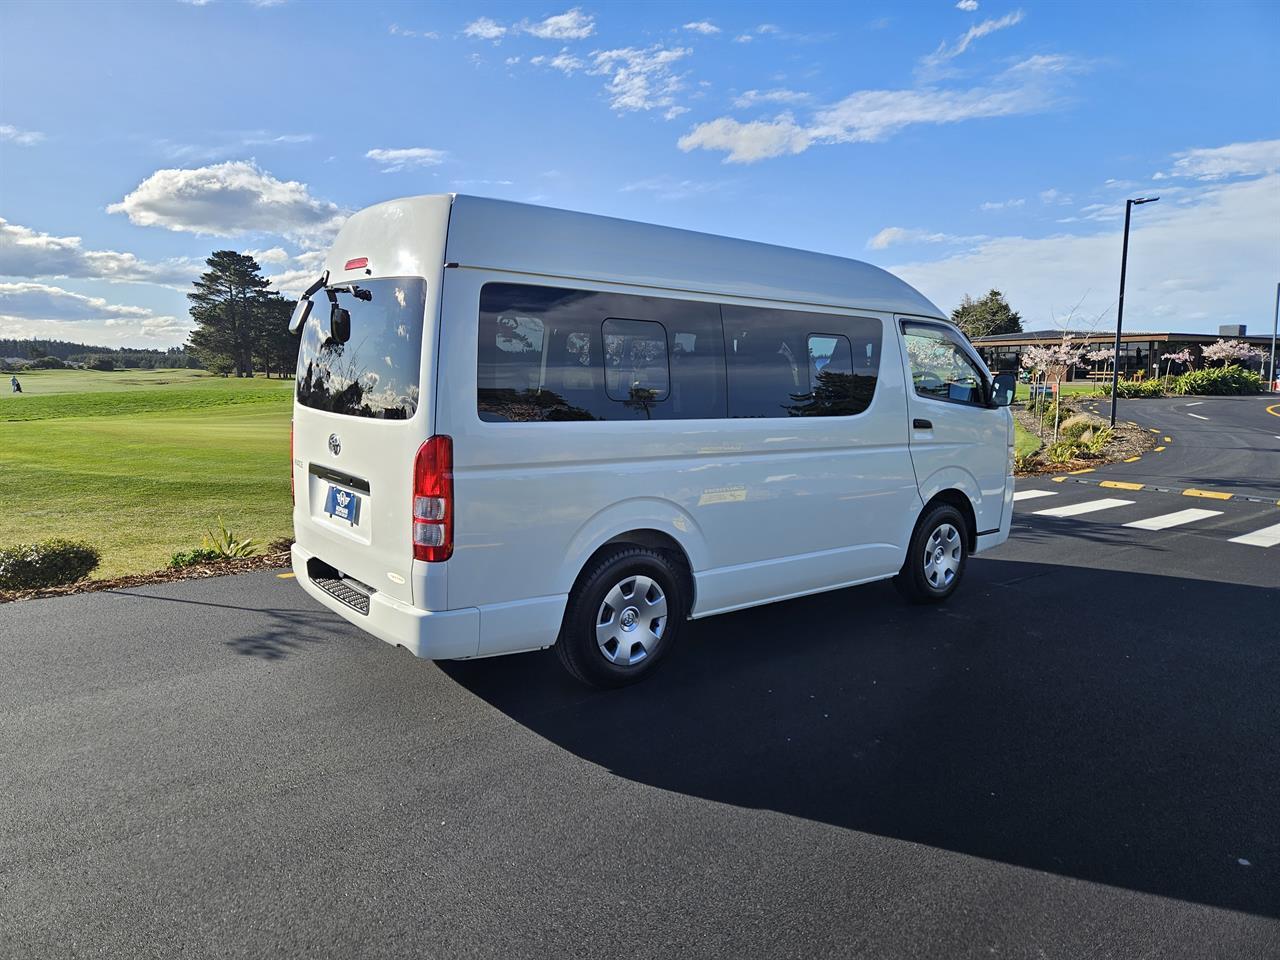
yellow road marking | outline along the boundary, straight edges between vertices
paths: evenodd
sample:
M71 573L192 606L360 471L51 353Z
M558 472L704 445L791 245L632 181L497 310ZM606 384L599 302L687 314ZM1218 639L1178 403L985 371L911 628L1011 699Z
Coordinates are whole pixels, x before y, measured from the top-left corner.
M1052 477L1053 482L1057 482L1061 483L1066 481L1067 477L1063 476Z
M1276 404L1266 407L1264 411L1274 416L1280 417L1280 404Z
M1130 458L1126 458L1123 462L1130 463L1139 461L1141 458L1141 456L1135 456Z
M1093 472L1095 468L1086 468L1082 469L1076 470L1069 472L1069 475L1077 475L1086 473Z
M277 578L282 579L288 579L295 578L296 574L292 572L286 572L288 573L277 574Z
M1119 481L1102 481L1099 486L1104 487L1136 491L1144 489L1144 484L1138 483Z
M1163 445L1154 447L1154 452L1162 452L1167 448Z
M1162 441L1167 444L1172 442L1171 437L1167 436L1163 436Z
M1192 488L1182 491L1183 495L1204 498L1220 500L1230 500L1233 494L1214 491L1202 490Z
M1160 431L1154 428L1149 428L1150 432L1158 434Z

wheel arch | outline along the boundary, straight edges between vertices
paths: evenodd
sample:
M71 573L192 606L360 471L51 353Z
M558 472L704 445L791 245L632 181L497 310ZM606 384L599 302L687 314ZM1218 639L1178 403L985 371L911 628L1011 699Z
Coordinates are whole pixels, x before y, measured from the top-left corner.
M966 493L956 488L947 488L934 494L925 504L916 523L931 509L938 504L946 504L958 509L965 521L967 538L966 546L971 553L976 549L977 539L977 528L976 513L969 497Z

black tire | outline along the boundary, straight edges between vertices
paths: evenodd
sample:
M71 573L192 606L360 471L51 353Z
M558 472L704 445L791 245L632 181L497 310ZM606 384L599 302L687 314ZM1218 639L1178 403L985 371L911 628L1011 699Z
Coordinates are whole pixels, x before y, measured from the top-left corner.
M569 598L559 637L554 647L562 664L577 679L594 687L615 688L638 682L652 673L674 645L688 612L684 575L674 561L661 551L639 546L621 546L595 559L579 578ZM598 641L597 626L607 628L616 621L600 619L607 596L636 578L645 578L657 587L665 604L666 616L646 619L645 611L652 610L659 594L649 589L643 598L634 595L646 579L632 582L632 599L621 593L613 595L623 597L627 605L616 611L617 637L629 642L625 648L615 639L602 646ZM631 633L622 633L625 616L631 616ZM653 640L655 626L659 635Z
M920 518L912 535L903 567L894 579L894 585L909 602L917 604L941 603L954 593L962 580L967 564L970 535L969 526L962 513L953 506L943 503L929 508ZM941 548L949 564L955 563L954 571L948 580L935 569L931 575L927 567L926 549L933 541L929 553L936 555L936 551ZM948 527L956 533L957 544L951 544L948 539L933 540L935 532L944 532Z

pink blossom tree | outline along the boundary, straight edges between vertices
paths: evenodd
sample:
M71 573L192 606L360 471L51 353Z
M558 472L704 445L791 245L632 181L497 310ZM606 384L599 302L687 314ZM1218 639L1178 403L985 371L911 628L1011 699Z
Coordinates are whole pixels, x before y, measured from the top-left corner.
M1263 356L1263 352L1240 340L1226 340L1221 338L1212 344L1201 349L1201 354L1206 361L1220 361L1224 367L1236 363L1242 363L1254 358Z

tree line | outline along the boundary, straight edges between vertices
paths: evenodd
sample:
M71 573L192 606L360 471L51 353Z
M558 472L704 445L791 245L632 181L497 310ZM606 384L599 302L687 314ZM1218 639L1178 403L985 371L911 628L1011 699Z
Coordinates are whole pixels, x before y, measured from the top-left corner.
M216 251L206 260L207 270L193 283L194 289L187 294L190 305L190 315L196 326L189 336L187 348L202 368L218 374L249 378L257 372L284 377L294 375L298 346L297 338L288 332L288 321L295 302L267 289L271 281L261 275L261 267L251 255L224 250Z

